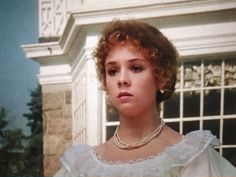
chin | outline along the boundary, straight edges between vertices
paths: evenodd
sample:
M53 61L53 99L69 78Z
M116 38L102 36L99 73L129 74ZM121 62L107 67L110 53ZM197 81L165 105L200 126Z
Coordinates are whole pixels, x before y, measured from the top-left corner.
M118 109L118 110L121 115L127 116L131 117L137 115L138 114L137 109L136 107L130 106L121 106L123 107Z

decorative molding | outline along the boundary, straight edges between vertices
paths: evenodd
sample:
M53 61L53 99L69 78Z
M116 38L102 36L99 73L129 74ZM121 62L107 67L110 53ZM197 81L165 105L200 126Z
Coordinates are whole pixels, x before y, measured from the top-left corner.
M41 66L40 69L40 74L38 75L39 81L40 84L43 85L54 84L71 83L72 81L71 70L71 66L69 64L65 64L63 65L59 65L45 66Z
M104 23L112 20L113 18L126 19L132 18L133 19L138 19L157 18L174 16L191 14L204 13L225 10L234 9L236 8L236 4L235 0L221 1L223 0L194 0L188 1L190 0L174 1L159 1L139 1L134 3L127 1L124 3L112 3L113 5L108 4L104 3L91 3L87 5L81 6L75 11L71 12L75 20L79 19L80 26L81 25L93 24L100 23Z
M52 7L53 7L52 2L51 0L39 0L39 28L40 26L39 32L40 32L39 36L48 36L52 35L53 22Z
M60 84L71 83L72 79L71 80L71 75L69 74L57 74L53 75L38 75L40 85L58 84Z
M31 59L42 57L50 56L63 55L63 50L59 42L50 42L46 43L41 43L29 45L22 45L22 47L25 53L27 58L33 58Z
M174 28L166 29L162 29L162 32L171 39L177 48L179 52L182 57L189 56L199 55L212 54L219 54L236 52L236 32L235 30L236 26L236 22L223 22L225 23L208 24L191 26Z
M161 31L168 36L176 46L181 56L198 55L219 53L236 52L236 32L232 30L236 29L236 21L231 23L226 23L210 25L204 25L188 27L184 27L181 29L178 28L164 29ZM72 37L68 38L62 48L61 42L47 43L35 45L26 45L22 46L25 52L27 57L34 59L42 64L50 62L54 57L57 62L59 58L63 58L68 61L74 60L77 57L70 54L69 57L65 51L74 51L78 50L78 46L71 44L76 41ZM88 45L96 45L96 39L92 42L88 42L87 46ZM76 31L71 31L71 33L76 33ZM76 40L82 40L77 38ZM93 38L98 38L97 36ZM62 61L63 59L59 60Z
M39 37L42 38L54 37L61 36L65 27L67 20L67 0L39 0Z
M212 54L217 55L215 54L233 53L231 52L236 53L236 33L232 34L219 36L199 37L195 38L182 40L177 41L173 41L176 46L179 52L181 57L187 57L197 55L207 55Z
M234 29L236 29L236 22L232 15L235 14L232 9L236 9L236 2L231 0L227 1L211 0L207 1L174 1L166 3L152 3L155 1L136 3L129 7L122 5L109 8L105 6L96 9L91 6L90 8L81 7L78 11L72 12L62 36L61 36L59 41L27 45L22 45L27 57L39 62L42 67L48 65L50 66L62 64L69 64L73 69L74 62L78 60L77 58L80 52L91 52L91 49L96 45L99 33L103 25L114 17L118 17L122 19L126 19L130 17L140 19L151 23L154 25L162 23L163 24L168 24L160 27L162 27L161 31L169 37L173 41L182 57L194 55L214 54L236 52L236 33ZM69 73L56 74L52 75L44 75L42 72L39 78L41 83L47 84L57 82L70 82L72 78ZM202 18L202 14L204 11L204 17L210 14L211 19L215 18L215 14L221 17L227 11L227 15L222 17L225 19L231 18L231 21L214 21L210 23ZM50 11L51 5L48 0L40 0L41 3L46 2L45 9L48 7L48 14ZM58 12L62 9L59 2L65 3L66 0L58 1L57 8ZM186 18L198 16L197 22L193 22ZM45 30L49 20L47 24L45 21ZM84 55L88 56L91 54L86 54Z
M80 32L82 28L86 26L104 23L110 21L114 17L118 17L122 19L132 18L143 19L159 19L174 16L178 17L178 15L186 15L202 13L224 10L236 9L236 2L231 0L227 1L213 0L207 1L171 1L174 3L163 3L149 4L146 2L143 4L135 4L129 7L120 6L116 7L111 7L109 10L108 7L100 8L102 7L96 9L91 7L89 10L88 7L82 6L78 11L72 12L62 36L58 42L47 43L34 45L24 45L23 48L25 50L27 58L38 58L49 57L55 55L65 55L70 49L73 42ZM40 0L40 2L50 2L45 0ZM46 24L50 24L45 22L45 26Z

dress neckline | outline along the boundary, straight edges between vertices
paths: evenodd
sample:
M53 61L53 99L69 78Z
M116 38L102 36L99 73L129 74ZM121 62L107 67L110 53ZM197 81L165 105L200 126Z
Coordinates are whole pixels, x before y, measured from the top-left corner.
M212 149L208 146L215 146L220 144L219 140L208 131L199 130L187 134L181 137L181 140L175 144L166 147L163 152L159 153L156 155L140 159L123 162L119 161L110 162L103 159L97 155L95 150L96 146L92 146L85 144L78 144L68 148L64 154L60 159L65 168L74 176L78 176L82 175L87 176L127 176L127 173L132 174L135 176L165 176L166 172L174 170L187 165L191 163L194 159L200 156L209 147L209 149Z
M93 158L100 163L108 165L119 165L132 164L141 163L147 161L153 160L154 159L159 158L164 154L170 149L174 148L178 146L184 142L186 137L185 135L182 135L181 139L177 142L169 146L168 146L162 151L156 154L148 156L145 158L138 158L133 160L123 161L110 161L106 160L99 155L96 151L96 147L98 146L90 146L88 145L90 149L90 152Z

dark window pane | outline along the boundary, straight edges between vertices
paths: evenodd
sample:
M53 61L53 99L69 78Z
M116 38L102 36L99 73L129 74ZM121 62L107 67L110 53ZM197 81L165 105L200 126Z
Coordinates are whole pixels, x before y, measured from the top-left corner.
M179 132L180 128L179 130L179 122L170 122L166 123L168 126L175 130Z
M200 115L200 93L195 91L191 91L193 92L185 92L184 95L184 117L196 117Z
M185 134L192 131L197 130L199 130L199 121L189 121L187 122L183 122L183 134Z
M233 59L226 59L225 62L225 81L224 79L225 85L235 85L236 83L236 73L235 75L236 69L236 60L235 58Z
M203 129L205 130L209 130L211 131L213 135L217 136L219 139L220 133L220 120L204 120L203 123Z
M231 144L236 144L236 135L235 131L236 127L236 119L226 119L224 120L223 129L223 143L224 145Z
M107 126L106 129L106 140L110 139L113 135L116 129L116 126Z
M219 153L220 153L220 152L219 148L215 147L214 149Z
M180 89L180 84L181 80L180 82L181 78L180 75L181 71L181 67L179 66L177 71L176 82L175 87L176 89Z
M224 102L224 113L225 115L232 114L236 114L236 88L231 88L233 89L225 89Z
M208 90L204 91L204 116L216 115L220 115L220 99L221 97L220 90Z
M119 120L119 116L118 112L114 107L108 100L107 102L106 108L107 116L107 120L108 122L113 121L118 121Z
M185 62L184 65L184 88L193 88L200 87L201 85L201 62L197 61L198 62Z
M180 97L179 93L175 93L175 95L174 93L171 99L165 101L164 104L164 118L178 118L180 115Z
M223 156L228 160L236 167L236 148L224 148L223 151Z
M205 87L210 86L220 86L221 84L222 69L221 66L221 60L219 61L213 61L215 60L211 61L205 62L204 71L204 85Z

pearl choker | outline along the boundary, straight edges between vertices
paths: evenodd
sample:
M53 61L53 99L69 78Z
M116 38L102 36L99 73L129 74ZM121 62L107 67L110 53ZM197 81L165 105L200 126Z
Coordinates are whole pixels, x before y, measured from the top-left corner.
M165 122L161 119L160 119L161 121L159 126L152 132L148 135L146 136L142 139L131 144L128 144L122 141L119 136L118 131L119 126L118 125L114 134L114 139L113 137L114 142L116 145L117 146L121 149L134 149L142 146L146 144L152 140L157 136L159 135L165 124Z

